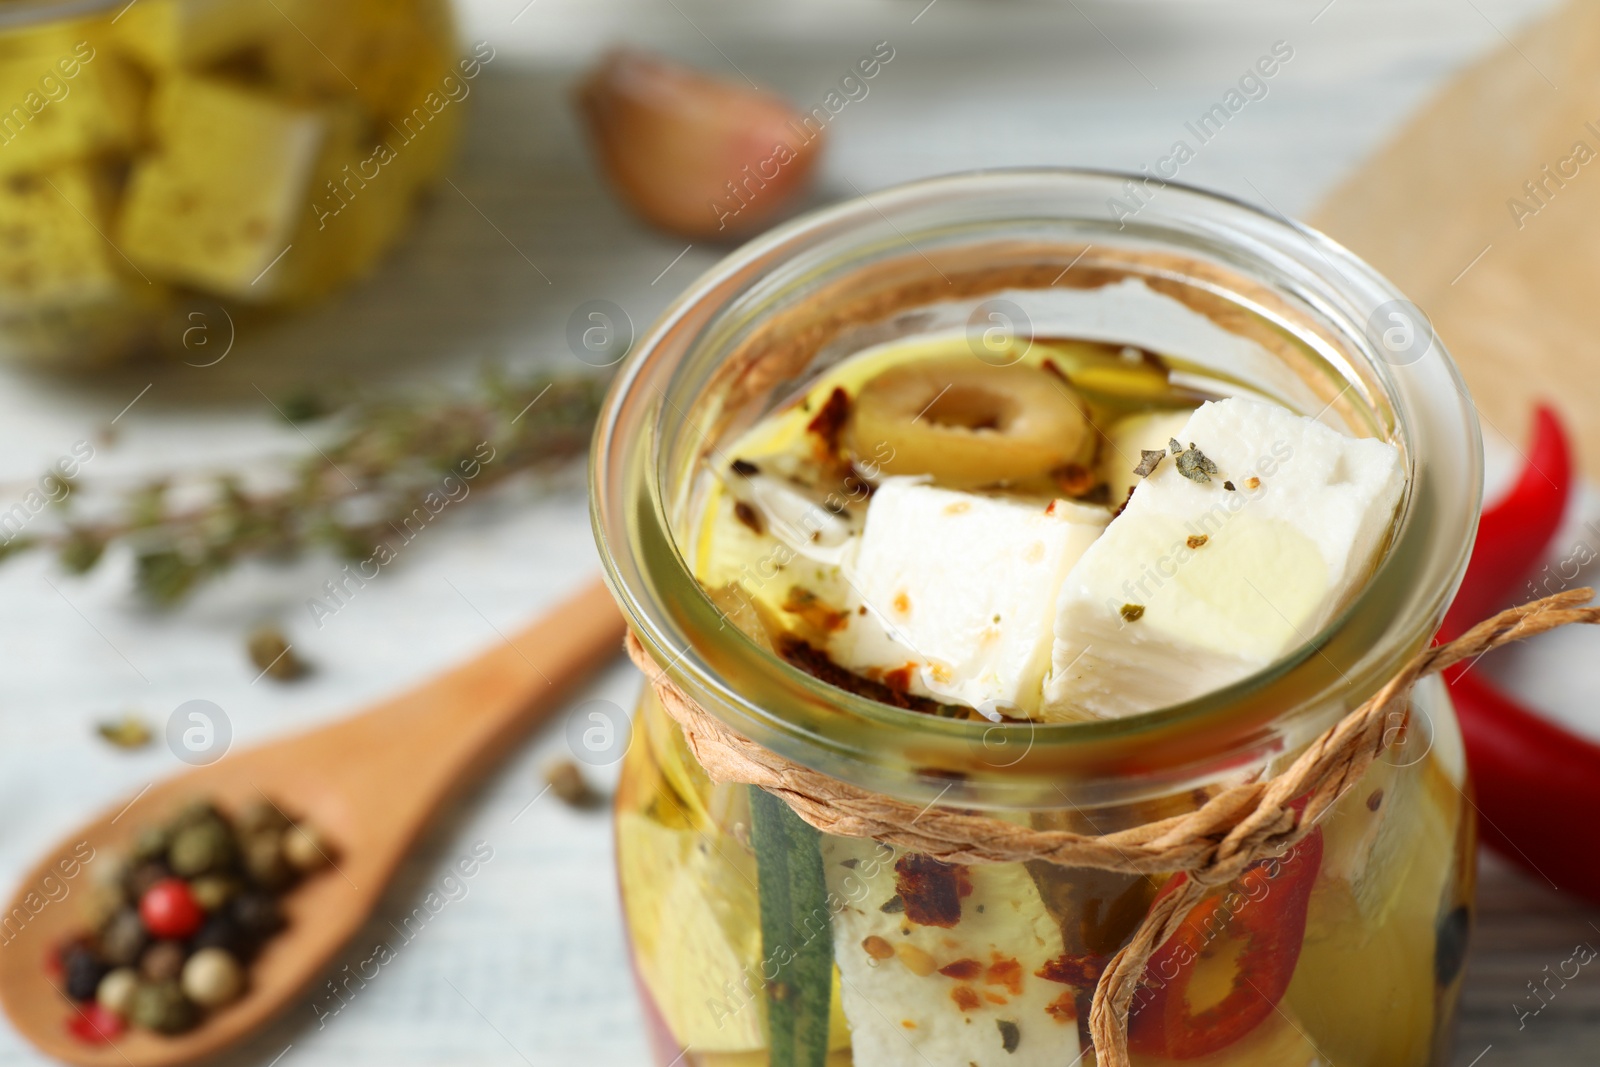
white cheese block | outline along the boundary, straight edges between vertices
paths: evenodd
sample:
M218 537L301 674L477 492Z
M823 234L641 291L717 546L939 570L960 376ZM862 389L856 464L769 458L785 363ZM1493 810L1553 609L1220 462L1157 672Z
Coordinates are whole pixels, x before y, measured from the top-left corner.
M863 1067L1063 1067L1079 1060L1078 1025L1061 1004L1071 1005L1071 988L1037 977L1035 972L1064 952L1061 929L1048 912L1030 876L1021 864L977 865L964 868L973 892L961 901L960 918L952 927L917 926L901 911L886 913L880 909L896 895L895 855L886 847L867 841L824 836L822 850L830 898L842 903L832 919L843 1011L850 1025L852 1061ZM969 979L952 978L939 970L959 961L976 961L984 970ZM1001 1021L1015 1026L1015 1049L1005 1050ZM989 971L999 958L1014 984L1006 984Z
M1184 477L1171 455L1138 486L1124 511L1078 562L1062 587L1057 607L1052 673L1045 686L1045 719L1125 716L1190 699L1255 673L1314 636L1366 576L1391 524L1406 477L1398 449L1380 440L1352 438L1275 405L1232 397L1200 406L1177 437L1184 446L1194 443L1220 470L1205 484Z
M1056 594L1069 570L1103 529L1110 511L1066 501L1028 502L938 488L910 478L888 478L879 486L869 506L858 549L844 571L859 602L846 627L831 639L829 652L838 663L857 671L896 671L909 667L910 691L944 701L968 705L995 716L998 710L1036 712L1050 660Z
M1141 479L1135 472L1141 461L1142 450L1166 450L1170 439L1182 432L1192 413L1188 410L1155 410L1127 416L1114 423L1107 433L1100 460L1101 476L1109 485L1109 499L1113 507L1120 507L1128 498L1129 492L1137 486Z

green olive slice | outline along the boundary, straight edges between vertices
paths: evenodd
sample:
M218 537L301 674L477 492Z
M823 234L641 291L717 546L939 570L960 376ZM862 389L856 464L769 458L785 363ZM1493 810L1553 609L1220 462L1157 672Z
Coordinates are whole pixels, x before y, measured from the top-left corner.
M859 460L886 475L929 475L950 488L971 488L1043 478L1067 463L1082 463L1093 453L1093 431L1078 395L1062 377L1031 365L991 366L971 357L947 357L897 365L868 380L859 390L844 436L845 447Z

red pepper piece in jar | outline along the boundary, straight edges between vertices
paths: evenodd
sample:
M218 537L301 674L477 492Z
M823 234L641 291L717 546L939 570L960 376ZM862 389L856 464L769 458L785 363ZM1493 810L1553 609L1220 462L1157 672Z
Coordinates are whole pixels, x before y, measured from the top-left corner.
M186 940L197 932L204 921L205 913L194 897L188 885L182 878L170 877L161 880L149 888L140 901L139 910L141 919L151 934L158 938L176 940Z
M80 1008L67 1018L66 1026L69 1033L82 1042L93 1044L106 1044L126 1030L126 1023L121 1016L97 1003L91 1003Z
M1529 597L1518 594L1520 583L1530 574L1551 543L1560 526L1572 491L1573 465L1570 441L1557 415L1551 407L1542 404L1535 410L1533 438L1516 484L1482 515L1472 556L1462 584L1441 628L1441 639L1451 641L1482 620Z
M1311 891L1321 865L1323 840L1319 828L1304 838L1287 856L1254 864L1228 890L1206 899L1191 910L1176 933L1151 956L1132 1007L1129 1026L1129 1049L1139 1054L1181 1060L1207 1056L1236 1043L1272 1015L1288 987L1301 951ZM1184 876L1176 876L1161 892L1174 892Z

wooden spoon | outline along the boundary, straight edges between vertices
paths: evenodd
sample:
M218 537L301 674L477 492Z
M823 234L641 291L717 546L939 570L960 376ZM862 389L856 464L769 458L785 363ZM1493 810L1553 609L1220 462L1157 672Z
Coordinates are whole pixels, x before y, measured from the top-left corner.
M595 582L505 643L459 668L345 721L224 758L153 785L69 834L26 874L0 921L0 1001L18 1031L51 1057L85 1067L173 1067L212 1055L266 1022L324 972L335 954L363 925L398 866L429 820L457 788L474 780L527 730L560 707L575 686L619 652L625 627L604 585ZM69 1035L64 1024L77 1010L43 968L48 952L87 927L86 902L97 867L128 851L140 827L160 820L189 798L208 797L230 812L265 796L320 830L330 842L334 865L306 879L282 898L289 926L270 941L249 968L249 992L187 1033L169 1037L131 1028L109 1044L91 1045Z

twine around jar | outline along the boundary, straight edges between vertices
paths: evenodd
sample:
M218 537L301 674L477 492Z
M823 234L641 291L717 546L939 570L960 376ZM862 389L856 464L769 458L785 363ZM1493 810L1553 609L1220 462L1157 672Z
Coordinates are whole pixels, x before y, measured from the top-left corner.
M805 822L830 835L871 839L954 864L1040 861L1131 874L1182 873L1184 882L1156 899L1127 944L1111 958L1094 991L1088 1024L1101 1067L1128 1067L1127 1022L1130 1005L1151 955L1176 931L1192 908L1218 888L1234 881L1253 863L1291 850L1403 731L1394 727L1410 720L1409 692L1420 679L1501 646L1575 623L1600 624L1600 607L1587 606L1595 591L1582 587L1500 612L1452 642L1424 649L1375 694L1314 740L1290 766L1273 778L1226 788L1194 811L1106 834L1034 829L986 816L938 806L925 809L851 785L786 759L734 731L690 699L655 665L631 631L626 642L630 658L647 674L664 709L680 725L690 750L713 782L755 785L784 800Z

